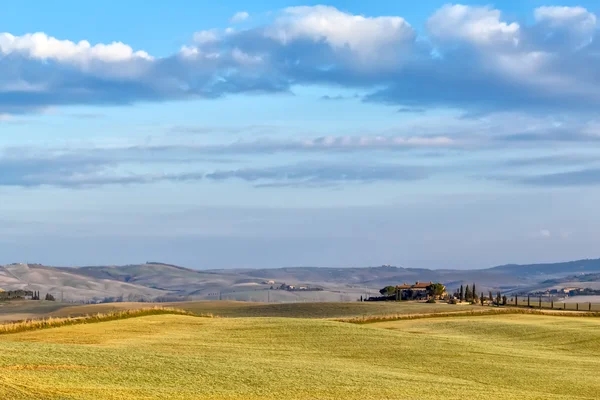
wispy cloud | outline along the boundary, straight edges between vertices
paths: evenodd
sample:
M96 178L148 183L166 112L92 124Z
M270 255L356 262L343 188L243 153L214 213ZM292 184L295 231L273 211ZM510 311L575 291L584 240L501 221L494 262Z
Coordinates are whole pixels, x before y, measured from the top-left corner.
M427 111L425 108L413 107L402 107L397 110L398 113L408 113L406 114L415 113L423 113Z
M338 101L343 100L356 99L361 97L358 95L349 96L339 95L332 95L334 96L327 95L323 95L322 97L321 95L321 100L332 101Z
M351 182L356 183L369 183L381 181L391 181L395 182L423 180L429 176L430 172L427 168L422 167L386 164L365 164L303 163L299 164L266 168L250 168L231 170L217 171L206 175L207 179L218 181L237 179L256 183L260 187L287 186L318 187L334 185Z
M250 17L250 14L248 12L244 11L242 11L235 13L230 19L230 23L234 24L242 22L246 20Z
M591 168L573 171L536 175L520 179L519 182L530 185L541 186L568 187L573 186L595 186L600 185L600 168Z
M248 134L252 135L259 134L275 133L283 129L281 126L265 124L263 125L254 125L232 126L211 126L189 125L179 125L173 126L167 129L167 132L173 134L195 135L216 134Z
M0 186L36 187L41 186L51 186L71 188L117 184L145 184L163 181L186 181L201 180L204 174L195 172L173 173L144 173L140 174L123 172L118 169L119 164L128 161L124 159L94 156L87 154L34 154L18 153L18 157L5 154L0 158Z
M548 166L552 167L561 166L580 166L597 163L599 161L597 156L589 154L560 154L556 155L550 155L546 156L513 158L508 160L500 161L501 166L516 167L525 167Z
M170 173L158 172L136 173L125 172L121 165L131 163L147 163L150 167L157 162L169 162L182 163L185 155L177 157L165 149L142 150L138 148L126 150L114 151L105 150L66 154L29 154L23 153L18 157L5 155L0 158L0 186L36 187L41 186L53 186L69 188L119 184L148 184L166 181L186 182L207 179L211 181L221 181L237 179L254 183L258 186L329 186L344 183L367 183L381 181L412 181L426 179L431 172L431 168L391 164L353 163L336 162L302 163L275 167L230 169L207 172L196 171L197 166L190 166L185 172ZM158 157L150 157L143 151L150 151ZM197 156L196 161L202 160Z
M72 113L74 114L69 114L69 116L74 118L81 119L102 119L106 117L106 115L101 113Z
M552 234L549 230L545 229L543 229L538 232L538 235L543 238L549 238L553 235Z

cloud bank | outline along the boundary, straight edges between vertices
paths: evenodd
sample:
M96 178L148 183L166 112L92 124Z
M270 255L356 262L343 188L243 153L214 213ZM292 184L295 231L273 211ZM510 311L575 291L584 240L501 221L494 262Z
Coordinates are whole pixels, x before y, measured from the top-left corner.
M206 30L196 32L190 42L168 57L156 57L123 43L96 44L55 38L45 33L35 33L18 36L0 32L0 115L33 112L46 107L79 104L129 104L144 101L161 101L219 97L230 94L287 92L297 85L331 85L372 90L365 100L397 105L405 109L447 107L482 113L505 110L558 110L581 111L597 109L600 104L600 52L596 15L581 7L541 7L533 10L533 23L525 24L505 18L500 9L449 4L436 11L427 21L425 31L419 32L401 16L371 16L353 15L328 6L292 7L280 11L265 25L243 30ZM232 17L232 22L241 22L249 16L242 11Z

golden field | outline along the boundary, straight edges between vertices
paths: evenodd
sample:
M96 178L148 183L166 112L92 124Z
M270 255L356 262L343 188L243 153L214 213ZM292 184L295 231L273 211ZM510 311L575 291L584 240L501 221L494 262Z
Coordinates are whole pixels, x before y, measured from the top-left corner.
M201 318L196 316L162 314L0 335L0 398L19 399L318 399L493 399L594 399L600 390L600 319L550 315L511 314L456 316L378 322L370 324L355 324L322 319L266 317L226 318ZM424 314L430 305L412 304L411 312L421 306Z

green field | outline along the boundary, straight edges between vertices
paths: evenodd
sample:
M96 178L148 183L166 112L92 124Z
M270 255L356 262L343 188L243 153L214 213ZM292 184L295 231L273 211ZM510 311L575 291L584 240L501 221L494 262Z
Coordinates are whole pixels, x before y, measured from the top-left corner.
M172 315L163 315L0 335L0 398L19 399L283 399L494 399L594 399L600 391L600 319L516 314L410 320L358 325L321 319L271 318L206 318Z

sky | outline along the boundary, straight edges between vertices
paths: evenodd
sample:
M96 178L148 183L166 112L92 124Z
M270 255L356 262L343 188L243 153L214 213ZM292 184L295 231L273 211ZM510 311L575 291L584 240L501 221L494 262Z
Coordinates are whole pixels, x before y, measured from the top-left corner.
M375 1L292 2L280 0L219 2L145 0L89 2L59 0L30 6L20 1L3 5L0 20L0 263L37 262L49 265L98 265L162 261L194 268L352 267L390 265L429 268L483 268L501 264L546 262L599 257L600 215L596 210L600 192L600 4L596 1L518 0L492 3L428 1Z

